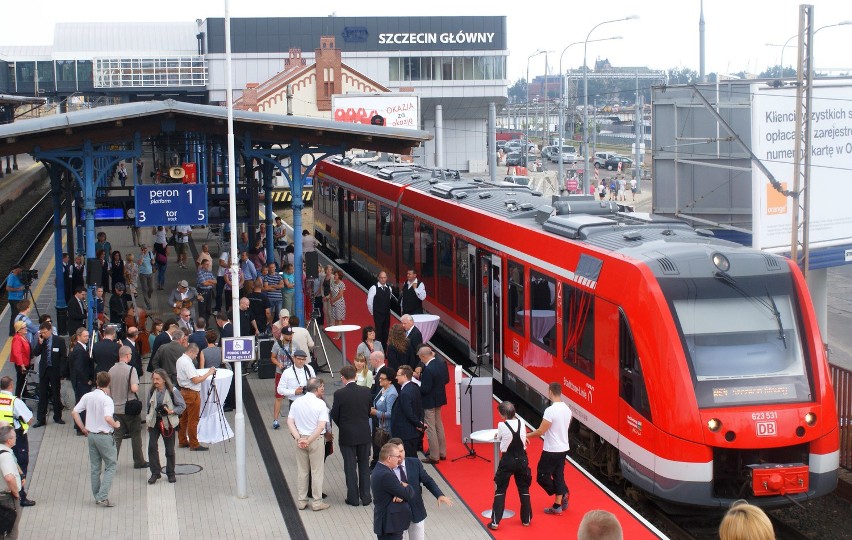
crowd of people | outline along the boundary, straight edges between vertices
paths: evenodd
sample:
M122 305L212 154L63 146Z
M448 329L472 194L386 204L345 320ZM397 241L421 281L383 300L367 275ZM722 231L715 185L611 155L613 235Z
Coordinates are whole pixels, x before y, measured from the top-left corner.
M80 257L62 259L68 310L69 341L59 336L49 314L32 321L29 302L19 288L20 267L11 269L9 297L13 302L11 358L17 376L0 378L0 424L0 468L9 489L0 492L0 525L5 509L36 504L25 494L28 459L27 430L46 425L50 406L54 424L65 424L60 393L62 379L70 381L75 403L71 413L76 434L87 438L93 499L98 506L114 507L109 495L123 438L130 438L134 469L150 469L149 484L155 484L164 474L174 484L176 448L207 451L198 439L202 383L223 368L221 338L234 336L233 320L239 320L240 335L266 337L274 341L269 360L276 366L271 428L280 429L284 399L288 404L285 424L294 444L298 508L321 511L330 507L323 492L325 459L334 451L333 424L337 428L348 506L373 506L375 535L381 539L425 539L426 509L421 492L424 486L441 504L453 505L424 467L447 460L447 446L442 417L450 378L448 365L424 339L411 316L422 313L426 290L412 269L398 288L388 283L387 272L380 272L366 299L373 325L365 325L354 357L338 372L342 386L331 397L331 408L326 404L325 385L312 364L314 337L294 310L295 284L292 256L278 219L272 232L279 260L266 261L264 229L250 248L247 234L240 237L238 282L232 280L227 246L216 261L205 243L196 259L196 282L180 281L163 295L164 317L147 318L155 292L154 277L163 292L170 245L176 246L176 265L187 267L189 229L176 228L171 242L162 226L153 230L153 251L140 242L138 256L113 251L105 233L98 233L97 253L103 267L94 308L97 323L91 333L87 328L86 270ZM539 427L528 434L511 401L500 403L497 437L502 454L494 478L495 488L490 529L500 528L509 484L513 477L519 494L521 524L530 526L533 515L530 493L533 478L527 454L528 439L540 436L544 442L535 480L554 501L542 512L558 516L568 508L570 492L564 474L571 410L562 399L560 382L548 385L549 406ZM319 326L340 325L347 317L344 276L330 265L317 268L317 278L303 280L306 296L313 299L313 317ZM720 532L722 539L771 538L745 535L742 531L762 527L759 510L737 504L724 519ZM577 538L622 538L621 528L614 515L597 509L584 516ZM38 407L35 415L24 403L31 371L38 372ZM140 392L146 360L152 386L146 393ZM239 309L230 312L230 290L239 288ZM302 240L305 250L315 250L315 240L305 231ZM226 411L234 408L233 389L223 405ZM165 469L160 463L160 439L166 455ZM400 323L392 324L391 311L401 312ZM147 456L143 444L143 426L148 435Z

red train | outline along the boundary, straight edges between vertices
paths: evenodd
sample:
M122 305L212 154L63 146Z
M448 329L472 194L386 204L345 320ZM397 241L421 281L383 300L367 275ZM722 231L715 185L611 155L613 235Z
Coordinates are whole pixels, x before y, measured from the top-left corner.
M572 428L573 450L612 477L626 480L654 498L682 505L724 507L740 497L769 508L830 493L836 486L839 460L838 422L826 355L807 288L800 272L789 260L719 239L676 220L634 212L584 196L547 198L525 186L468 179L407 164L375 163L356 165L337 157L317 165L314 208L316 235L339 258L373 272L383 268L396 283L412 267L427 289L426 310L440 315L446 332L468 348L471 360L488 356L494 378L530 404L543 409L547 382L559 380L577 421Z

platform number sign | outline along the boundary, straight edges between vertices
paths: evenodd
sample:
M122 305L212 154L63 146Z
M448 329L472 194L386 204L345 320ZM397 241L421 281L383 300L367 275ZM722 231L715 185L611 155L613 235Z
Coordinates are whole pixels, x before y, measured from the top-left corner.
M155 184L153 185L137 185L135 189L135 224L140 227L145 226L206 225L208 221L207 210L207 186L203 184Z

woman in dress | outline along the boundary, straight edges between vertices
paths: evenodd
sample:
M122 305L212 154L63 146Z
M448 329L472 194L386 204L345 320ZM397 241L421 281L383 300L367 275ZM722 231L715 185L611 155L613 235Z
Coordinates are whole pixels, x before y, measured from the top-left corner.
M213 367L218 369L222 363L222 351L220 347L216 346L219 336L215 330L208 330L205 334L205 338L208 346L199 353L199 369L209 368Z
M342 325L346 316L346 305L344 297L345 289L345 284L343 280L343 275L341 270L334 271L332 280L330 284L330 293L329 302L331 310L331 319L332 325ZM340 339L343 334L339 334L335 339Z
M114 290L116 284L120 282L126 285L125 268L121 253L121 252L117 250L112 252L111 256L110 267L111 284Z
M363 387L371 388L373 384L373 378L372 371L367 366L367 358L361 354L356 354L353 362L356 372L356 384Z
M377 351L384 352L381 342L376 340L376 333L374 327L370 326L365 326L362 330L362 341L358 346L356 350L356 355L362 355L366 358L370 357L371 353Z
M387 364L395 373L401 365L408 365L415 369L417 362L415 353L408 340L406 334L404 327L399 322L391 326L388 341L388 349L386 353Z
M175 468L175 432L179 424L179 417L186 407L185 402L180 392L175 392L171 381L163 369L157 368L152 375L152 387L149 394L146 421L149 437L148 452L151 475L147 484L153 484L160 479L162 469L159 459L158 439L162 436L164 442L166 458L166 474L170 483L176 483Z
M138 264L135 263L135 258L132 253L128 253L124 265L124 276L128 291L135 298L137 295L139 269Z

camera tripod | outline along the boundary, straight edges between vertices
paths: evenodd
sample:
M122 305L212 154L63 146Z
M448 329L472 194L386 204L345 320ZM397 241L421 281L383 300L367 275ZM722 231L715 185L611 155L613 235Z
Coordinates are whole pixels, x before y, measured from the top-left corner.
M210 387L207 392L204 403L198 417L203 417L205 411L212 398L212 400L216 408L216 414L217 414L223 442L227 442L226 417L225 419L222 403L216 385L216 372L214 372L210 380ZM225 452L227 452L227 446L225 446Z

